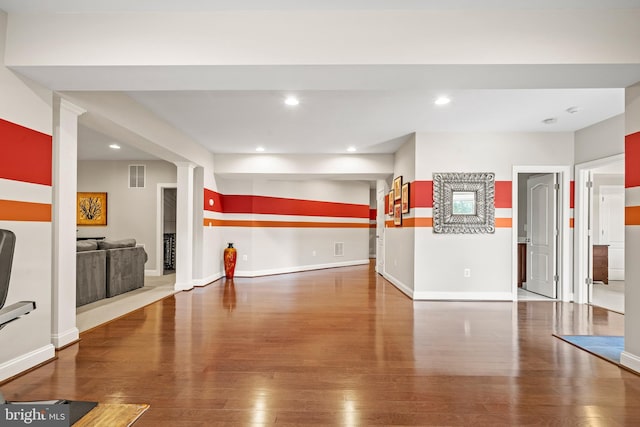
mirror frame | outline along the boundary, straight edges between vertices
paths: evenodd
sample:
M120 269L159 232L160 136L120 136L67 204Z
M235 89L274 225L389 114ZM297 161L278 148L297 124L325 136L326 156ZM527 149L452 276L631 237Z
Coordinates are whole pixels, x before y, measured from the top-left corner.
M433 233L466 234L489 233L495 233L495 207L494 203L495 187L495 173L433 173ZM463 214L457 215L453 213L453 192L475 192L475 215Z

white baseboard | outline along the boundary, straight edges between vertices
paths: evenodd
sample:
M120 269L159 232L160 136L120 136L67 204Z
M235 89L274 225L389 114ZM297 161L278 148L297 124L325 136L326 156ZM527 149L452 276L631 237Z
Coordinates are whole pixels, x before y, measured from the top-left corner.
M510 292L438 292L422 291L420 292L414 292L414 300L462 300L485 301L513 301L513 294Z
M352 266L369 264L369 259L364 260L358 260L335 263L320 264L312 265L288 267L281 268L250 271L235 271L235 277L256 277L270 275L282 274L307 271L322 269Z
M176 282L174 286L174 289L177 291L187 291L193 289L193 283L189 282L185 283L181 282Z
M49 344L40 348L8 361L0 364L0 381L5 380L21 373L38 365L54 358L55 356L55 350L53 344Z
M149 270L145 269L144 274L146 276L159 276L163 275L163 271L159 270L160 269Z
M194 279L193 282L193 286L198 287L206 286L207 285L223 277L224 277L224 273L218 272L217 273L201 279Z
M78 340L79 338L79 330L75 327L74 327L64 332L59 334L52 334L51 338L53 346L57 349L59 349L65 346Z
M383 275L384 278L390 282L395 286L402 292L409 297L409 298L414 299L414 291L395 277L386 272Z
M640 373L640 357L626 351L621 352L620 364L636 372Z

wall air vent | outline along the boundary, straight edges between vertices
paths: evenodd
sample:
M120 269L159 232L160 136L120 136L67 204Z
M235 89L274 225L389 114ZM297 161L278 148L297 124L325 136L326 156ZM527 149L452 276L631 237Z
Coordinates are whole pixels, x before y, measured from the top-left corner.
M145 188L145 165L129 165L129 188Z
M342 242L335 242L334 245L334 256L339 257L344 256L344 243Z

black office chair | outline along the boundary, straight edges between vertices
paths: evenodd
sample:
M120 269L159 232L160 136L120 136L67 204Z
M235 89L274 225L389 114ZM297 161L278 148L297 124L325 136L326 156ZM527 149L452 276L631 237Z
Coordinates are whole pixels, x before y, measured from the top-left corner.
M7 324L36 309L35 301L23 301L17 302L6 307L4 307L8 293L12 263L15 244L15 234L8 230L0 229L0 329L4 328Z
M9 323L35 310L36 306L34 301L23 301L17 302L6 307L4 307L8 293L13 256L15 244L15 234L8 230L0 229L0 330ZM0 390L0 405L6 402Z
M11 270L16 239L14 233L8 230L0 229L0 330L8 324L27 314L36 309L36 305L34 301L20 301L4 307L8 292ZM70 422L72 424L78 420L96 406L98 402L92 402L61 400L55 400L51 401L46 401L46 404L68 404L70 409ZM6 401L0 389L0 404L11 403ZM21 402L39 404L44 403L44 401L38 401L36 402Z

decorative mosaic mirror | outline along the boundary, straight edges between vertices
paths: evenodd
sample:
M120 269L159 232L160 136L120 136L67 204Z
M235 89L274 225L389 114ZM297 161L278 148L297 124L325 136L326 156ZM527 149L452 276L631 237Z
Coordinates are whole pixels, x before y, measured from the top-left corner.
M494 173L433 173L433 233L493 233L495 229L495 209L494 205L495 179Z

